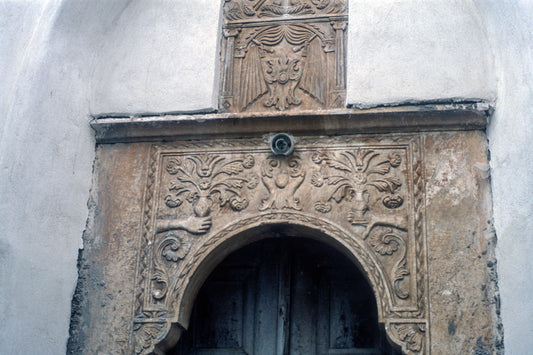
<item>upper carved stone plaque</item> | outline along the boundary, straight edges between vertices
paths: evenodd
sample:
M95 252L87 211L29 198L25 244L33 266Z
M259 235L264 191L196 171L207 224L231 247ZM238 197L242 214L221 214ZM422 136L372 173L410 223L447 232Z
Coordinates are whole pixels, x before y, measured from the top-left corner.
M219 107L222 112L267 112L299 109L308 110L345 107L345 32L347 24L347 7L346 0L225 0L223 13L222 72L221 91Z

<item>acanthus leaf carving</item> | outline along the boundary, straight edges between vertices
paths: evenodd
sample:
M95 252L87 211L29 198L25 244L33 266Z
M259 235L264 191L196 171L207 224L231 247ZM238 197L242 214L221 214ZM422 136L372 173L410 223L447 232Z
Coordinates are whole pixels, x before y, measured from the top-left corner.
M191 247L191 241L187 233L182 230L171 230L157 239L157 245L155 249L155 256L153 259L153 270L151 281L152 296L154 300L159 301L163 300L167 295L169 286L172 281L172 270L175 270L176 264L183 260L188 253Z
M183 259L188 252L190 248L190 243L186 235L170 232L165 235L163 240L162 240L158 249L160 250L160 255L170 262L176 262L179 260Z
M143 355L152 354L157 343L167 334L170 327L168 320L169 313L165 310L160 310L158 311L146 311L139 314L134 318L133 328L134 338L134 348L133 350L135 354Z
M157 323L136 323L134 329L136 335L135 338L135 354L146 354L150 353L151 348L153 348L157 338L164 333L164 329L166 328L166 323Z
M369 244L373 247L376 252L382 256L392 256L397 252L399 253L399 257L392 268L391 273L392 274L393 290L397 297L404 299L409 298L409 291L406 291L401 288L401 281L410 274L410 273L406 265L407 247L404 239L400 236L394 233L392 227L384 233L373 233L369 239Z

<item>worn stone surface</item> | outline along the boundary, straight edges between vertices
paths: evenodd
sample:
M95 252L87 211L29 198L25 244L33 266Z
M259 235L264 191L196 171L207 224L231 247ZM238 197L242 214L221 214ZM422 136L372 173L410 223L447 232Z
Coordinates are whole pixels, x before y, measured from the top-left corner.
M435 353L451 353L455 354L474 353L475 349L484 350L491 354L503 352L501 335L497 331L497 312L499 312L499 297L496 285L494 250L496 240L493 229L487 156L487 141L483 132L471 132L431 134L426 135L425 144L427 207L427 223L431 320L431 336L432 348Z
M218 139L161 143L101 144L97 152L96 178L97 198L92 231L86 235L86 248L81 263L81 283L77 292L82 295L71 344L82 353L148 353L157 348L161 351L179 339L178 327L186 328L196 292L211 271L228 253L260 238L273 228L280 228L292 235L305 234L337 247L357 264L368 278L377 298L379 320L384 324L388 336L408 354L438 353L471 353L477 350L498 353L501 341L496 333L498 324L491 222L485 134L479 131L382 135L296 136L296 150L290 157L275 156L270 152L268 137L237 139Z
M131 314L133 307L133 288L138 250L138 239L140 228L143 189L146 177L146 169L142 168L147 160L149 148L146 144L127 145L116 144L99 146L96 153L94 181L95 188L91 197L89 222L84 237L85 248L79 258L79 277L73 303L70 337L67 350L68 354L98 354L102 353L115 354L123 353L128 347L131 329Z

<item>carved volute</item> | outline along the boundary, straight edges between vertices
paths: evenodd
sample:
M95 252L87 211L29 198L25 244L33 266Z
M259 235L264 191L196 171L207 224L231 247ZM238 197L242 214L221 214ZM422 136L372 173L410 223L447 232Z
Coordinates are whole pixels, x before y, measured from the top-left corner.
M225 0L223 5L222 54L222 81L219 107L221 111L234 112L245 112L323 109L345 107L345 32L347 24L347 0Z

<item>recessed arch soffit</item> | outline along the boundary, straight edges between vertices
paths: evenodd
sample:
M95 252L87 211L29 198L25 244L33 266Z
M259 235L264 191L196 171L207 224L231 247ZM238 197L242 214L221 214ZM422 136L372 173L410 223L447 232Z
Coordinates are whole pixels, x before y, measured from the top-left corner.
M379 136L300 137L295 152L289 156L274 156L270 151L267 139L239 139L209 140L153 145L143 208L143 227L136 281L136 301L133 331L136 353L148 354L167 337L173 323L187 328L189 314L198 288L207 275L205 265L237 236L248 230L264 225L291 225L315 231L341 245L358 263L370 282L377 300L379 320L385 324L388 337L401 346L405 353L424 353L427 346L427 282L424 221L425 217L422 150L419 135L397 135L389 138Z

